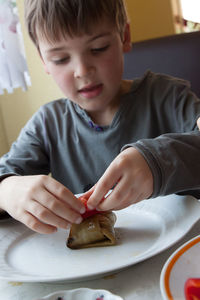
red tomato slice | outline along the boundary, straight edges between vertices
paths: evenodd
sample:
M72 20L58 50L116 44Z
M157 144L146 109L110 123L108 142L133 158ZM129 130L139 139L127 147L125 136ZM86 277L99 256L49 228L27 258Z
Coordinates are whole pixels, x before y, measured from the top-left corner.
M200 278L188 278L185 283L184 289L185 295L186 300L200 300Z
M82 215L83 219L87 218L98 213L100 213L96 210L89 210L87 206L87 200L89 199L87 199L82 196L80 196L79 199L85 206L86 210L87 211L83 214Z

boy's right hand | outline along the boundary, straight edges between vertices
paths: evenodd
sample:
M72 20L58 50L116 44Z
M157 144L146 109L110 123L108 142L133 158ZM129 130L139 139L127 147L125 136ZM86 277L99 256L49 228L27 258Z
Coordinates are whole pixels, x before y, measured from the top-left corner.
M51 177L44 175L37 175L33 176L11 176L4 179L0 184L0 207L9 213L14 218L23 223L28 227L33 230L40 233L53 233L58 228L67 229L71 223L80 223L82 220L81 214L85 212L84 204L79 200L63 185Z

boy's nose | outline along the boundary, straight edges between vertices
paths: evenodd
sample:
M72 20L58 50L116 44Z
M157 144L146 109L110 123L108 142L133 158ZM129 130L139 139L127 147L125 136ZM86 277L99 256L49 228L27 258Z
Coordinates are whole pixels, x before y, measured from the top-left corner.
M86 60L87 61L80 60L82 61L77 62L76 65L74 72L74 77L77 78L81 78L85 77L90 76L92 75L94 71L94 67L90 64L90 62Z

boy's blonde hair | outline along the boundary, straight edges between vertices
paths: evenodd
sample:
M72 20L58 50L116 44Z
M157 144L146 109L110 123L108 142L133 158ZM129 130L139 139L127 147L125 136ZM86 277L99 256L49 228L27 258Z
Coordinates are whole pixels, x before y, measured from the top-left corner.
M89 33L93 25L104 20L106 18L118 29L121 36L122 37L125 26L128 20L124 2L123 0L25 0L25 20L29 35L36 46L38 47L38 36L42 37L51 42L57 41L62 36L71 35L78 35L85 32Z

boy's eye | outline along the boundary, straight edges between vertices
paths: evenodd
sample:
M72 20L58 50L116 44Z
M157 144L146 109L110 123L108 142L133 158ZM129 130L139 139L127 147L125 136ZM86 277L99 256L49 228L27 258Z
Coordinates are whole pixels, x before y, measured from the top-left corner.
M66 63L69 61L69 57L63 57L65 58L58 59L54 59L53 62L55 65L58 65Z
M106 46L98 48L94 48L92 49L92 53L98 53L106 51L109 47L109 45L106 45Z

